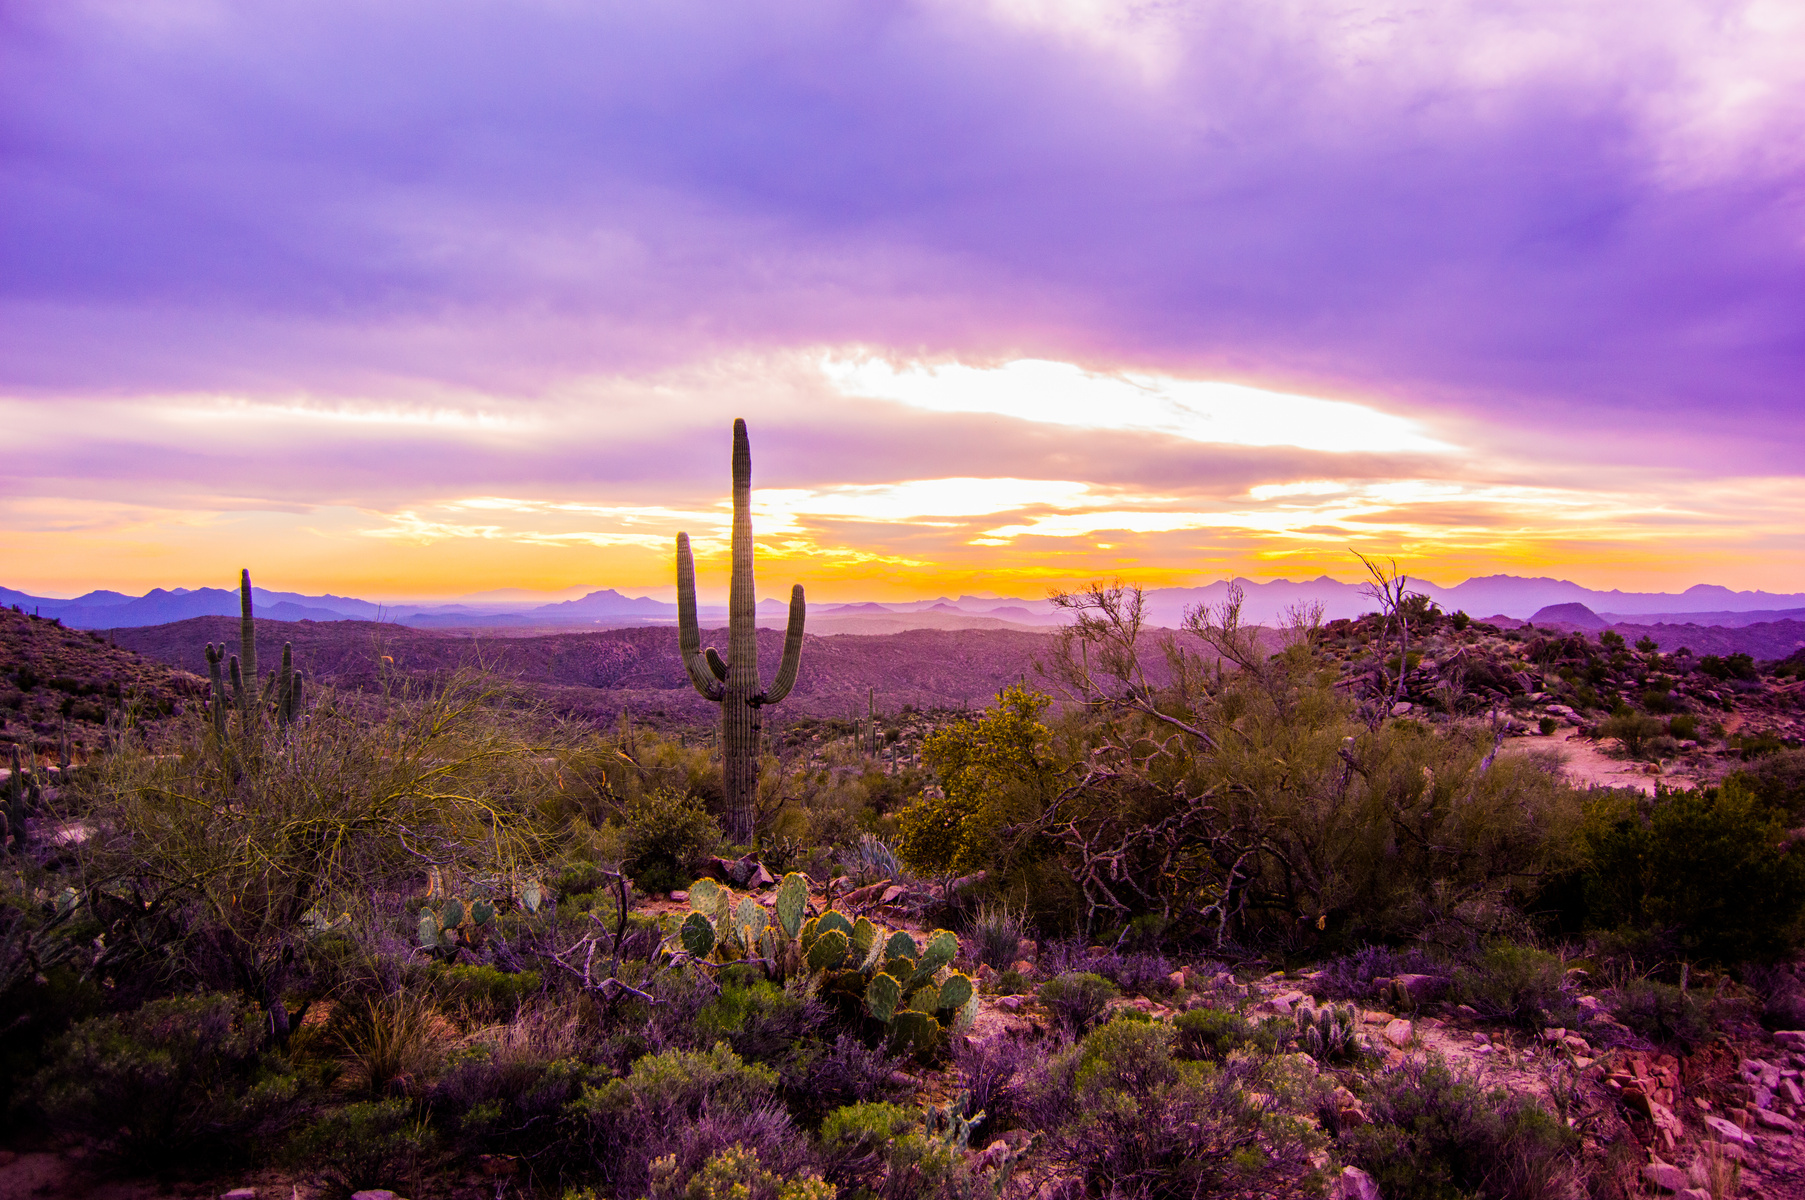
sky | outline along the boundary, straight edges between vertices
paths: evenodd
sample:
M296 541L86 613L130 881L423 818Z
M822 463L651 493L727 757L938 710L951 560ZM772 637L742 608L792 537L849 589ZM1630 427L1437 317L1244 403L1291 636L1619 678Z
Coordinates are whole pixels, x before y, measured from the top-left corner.
M1805 6L1794 1L1585 3L1508 0L1091 3L1087 0L609 4L590 0L0 1L0 584L42 594L230 584L244 565L263 586L394 599L593 585L669 597L675 532L695 538L704 593L724 594L730 421L751 425L761 595L801 582L817 600L1023 594L1114 576L1161 587L1226 577L1357 577L1350 549L1394 556L1418 578L1551 574L1597 588L1805 590Z

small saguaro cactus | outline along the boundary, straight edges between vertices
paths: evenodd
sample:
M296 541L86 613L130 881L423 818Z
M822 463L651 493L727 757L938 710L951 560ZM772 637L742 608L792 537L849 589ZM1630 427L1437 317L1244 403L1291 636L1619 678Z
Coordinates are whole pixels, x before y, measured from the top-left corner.
M205 648L209 667L212 717L216 732L223 737L226 732L226 683L228 679L241 717L241 730L247 734L257 728L261 716L273 706L278 725L286 728L302 711L303 675L293 667L292 643L284 643L280 672L273 672L262 688L258 687L253 599L248 568L241 571L240 597L241 605L240 654L227 656L224 642L217 647L209 642Z
M239 662L243 680L249 684L249 688L240 687L238 694L242 716L248 724L252 715L252 690L258 681L252 591L248 568L241 569L240 597L241 601L241 647Z
M779 668L769 690L761 688L757 659L755 595L750 500L751 475L749 443L745 421L736 418L733 429L732 478L733 509L728 658L724 661L711 646L704 654L698 626L694 566L687 533L678 533L676 546L680 649L687 673L698 693L722 706L721 745L728 834L744 845L753 841L763 706L776 704L788 695L797 678L805 618L804 590L799 584L792 589L786 638Z

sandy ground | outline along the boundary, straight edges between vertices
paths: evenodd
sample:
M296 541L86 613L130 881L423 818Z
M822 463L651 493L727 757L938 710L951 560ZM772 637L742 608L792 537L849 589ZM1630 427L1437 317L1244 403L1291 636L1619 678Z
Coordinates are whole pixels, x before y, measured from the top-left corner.
M1658 784L1671 788L1688 788L1715 781L1723 770L1710 756L1695 754L1658 763L1638 762L1615 757L1605 751L1615 743L1593 741L1580 736L1575 728L1563 727L1550 736L1533 735L1507 739L1500 753L1533 754L1552 754L1560 763L1564 775L1576 786L1630 787L1652 795Z

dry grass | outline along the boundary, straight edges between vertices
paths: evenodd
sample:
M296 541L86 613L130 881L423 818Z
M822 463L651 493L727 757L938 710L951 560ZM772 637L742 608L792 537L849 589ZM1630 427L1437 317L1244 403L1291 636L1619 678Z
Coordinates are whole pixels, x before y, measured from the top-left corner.
M335 1016L333 1038L346 1063L346 1080L352 1087L372 1095L418 1095L458 1037L454 1027L427 999L401 992L342 1005Z

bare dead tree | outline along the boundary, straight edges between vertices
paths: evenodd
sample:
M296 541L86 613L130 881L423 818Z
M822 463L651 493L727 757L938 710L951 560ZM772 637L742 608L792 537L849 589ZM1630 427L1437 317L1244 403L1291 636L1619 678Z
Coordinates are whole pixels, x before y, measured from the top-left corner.
M1408 590L1408 577L1398 570L1395 560L1388 559L1383 565L1356 550L1351 550L1368 572L1371 581L1362 586L1362 592L1379 603L1381 619L1380 637L1376 649L1376 670L1379 682L1377 703L1369 706L1368 725L1374 728L1401 699L1409 669L1410 622L1407 601L1420 594ZM1395 627L1398 647L1398 668L1394 674L1389 666L1388 651Z
M1039 665L1042 674L1058 682L1088 707L1141 714L1195 739L1203 749L1217 750L1216 738L1201 726L1157 705L1156 690L1147 679L1139 654L1144 621L1144 589L1118 582L1107 585L1094 582L1080 592L1053 591L1050 596L1055 607L1072 614L1073 622L1060 630L1049 662Z

